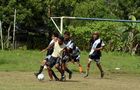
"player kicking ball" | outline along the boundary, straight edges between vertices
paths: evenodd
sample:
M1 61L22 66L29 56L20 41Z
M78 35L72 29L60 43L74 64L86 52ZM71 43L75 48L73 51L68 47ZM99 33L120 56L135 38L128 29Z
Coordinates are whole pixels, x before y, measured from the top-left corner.
M43 63L46 64L49 71L52 71L52 69L55 65L55 67L61 74L61 79L59 80L65 80L65 77L63 69L61 69L60 64L60 62L62 58L62 53L66 51L65 48L66 50L64 42L64 38L61 36L59 36L57 40L58 41L54 41L56 42L52 43L50 47L51 47L55 48L53 49L53 53L51 55L49 59L46 59L48 60ZM41 68L37 74L38 74L42 72L42 67L43 69L42 65Z
M41 73L42 73L43 69L47 69L50 79L51 80L53 80L53 76L57 82L59 80L57 76L55 74L53 70L47 67L47 65L46 65L49 59L51 59L51 55L53 52L54 47L53 49L53 43L57 41L59 34L57 33L53 33L52 35L52 39L47 48L44 49L40 52L44 52L47 51L46 58L42 61L42 65L40 67L40 71L39 69L38 73L34 73L36 77Z
M53 43L54 45L53 44L54 48L54 49L50 59L49 59L47 63L47 67L50 69L53 68L54 65L55 67L61 74L61 79L59 80L64 81L65 79L64 71L61 67L62 54L67 51L66 48L65 44L64 43L64 37L63 36L59 36L57 41Z
M101 74L101 78L105 77L104 76L104 72L100 63L101 51L105 45L101 39L99 37L99 32L94 32L92 36L92 40L91 43L92 45L91 50L89 54L89 60L87 66L86 75L83 77L88 77L91 63L93 61L95 61L97 66L99 69Z

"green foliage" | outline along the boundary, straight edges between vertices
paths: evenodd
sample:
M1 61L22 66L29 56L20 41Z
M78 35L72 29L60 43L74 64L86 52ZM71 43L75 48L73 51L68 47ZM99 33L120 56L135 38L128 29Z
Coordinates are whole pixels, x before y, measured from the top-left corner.
M111 14L109 10L106 6L104 0L86 0L80 3L77 3L74 10L74 16L89 17L97 17L100 18L98 17L103 18L112 18L116 17L112 14Z
M88 17L106 18L121 19L129 19L134 20L139 19L140 13L140 1L138 0L86 0L5 0L0 0L0 19L2 20L3 24L3 31L4 37L8 37L7 36L8 29L11 25L10 33L10 37L12 37L12 33L14 16L14 9L17 9L16 26L19 29L16 31L16 35L23 33L28 35L23 37L30 37L30 33L34 33L35 36L39 34L41 35L44 34L42 37L44 37L44 35L48 35L47 37L47 43L48 43L51 33L56 29L50 19L51 16L67 16ZM117 23L101 22L79 21L73 21L65 20L65 27L72 32L73 36L75 37L72 37L78 41L76 42L81 49L88 49L88 42L90 38L93 31L97 31L101 32L101 36L107 45L106 48L107 51L119 51L132 52L134 48L138 43L139 45L139 40L140 24L132 23L127 24L125 23ZM34 48L38 48L36 46L45 47L43 46L41 41L46 41L45 39L40 41L40 37L36 37L36 38L32 37L33 42L39 42L33 45L35 45ZM27 43L29 47L28 38L25 41L25 43ZM60 22L58 19L57 21L58 25ZM6 39L3 40L7 40L7 38Z
M120 23L104 22L94 22L92 23L87 23L86 26L74 27L69 27L69 31L71 32L73 37L74 37L74 39L77 43L78 46L82 49L87 49L90 47L86 47L89 45L89 41L91 37L93 32L95 31L99 31L100 33L100 35L103 40L104 41L105 41L106 46L106 50L109 51L109 50L113 51L116 50L120 50L122 47L123 42L122 41L122 34L120 30L120 25L123 25Z

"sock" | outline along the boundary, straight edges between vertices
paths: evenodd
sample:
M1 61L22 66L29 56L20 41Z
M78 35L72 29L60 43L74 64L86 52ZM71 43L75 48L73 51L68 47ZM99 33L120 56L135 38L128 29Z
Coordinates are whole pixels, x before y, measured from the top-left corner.
M83 71L82 67L83 66L79 65L79 70L81 74Z
M54 72L55 71L51 70L52 74L55 79L59 79L58 78Z
M38 74L42 73L44 66L40 66L40 70L39 70Z
M57 69L61 74L61 76L64 76L64 70L63 69L58 67Z
M67 68L65 68L65 71L69 73L73 73Z
M89 74L90 64L89 65L88 63L87 68L86 74L88 75Z
M53 80L52 73L53 72L49 69L47 70L48 72L48 74L50 78L50 80Z

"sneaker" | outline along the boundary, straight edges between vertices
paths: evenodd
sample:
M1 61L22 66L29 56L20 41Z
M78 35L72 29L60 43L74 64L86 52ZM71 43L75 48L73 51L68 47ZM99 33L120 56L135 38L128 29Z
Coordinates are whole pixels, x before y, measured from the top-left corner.
M38 73L34 73L34 74L36 77L36 79L39 74Z
M83 77L84 75L83 71L82 73L79 74Z
M104 76L104 72L101 72L101 78L105 77Z
M53 79L49 79L49 81L53 81Z
M59 78L55 78L55 81L59 81Z
M65 75L64 77L63 75L60 80L61 81L65 81L66 79Z
M84 77L84 78L88 77L88 75L87 73Z
M73 78L72 77L72 72L70 72L69 75L69 79Z

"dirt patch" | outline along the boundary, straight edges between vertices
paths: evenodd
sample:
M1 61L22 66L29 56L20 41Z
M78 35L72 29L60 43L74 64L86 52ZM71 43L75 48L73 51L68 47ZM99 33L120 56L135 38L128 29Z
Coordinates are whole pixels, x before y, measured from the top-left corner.
M66 79L68 80L64 82L53 81L49 81L48 77L49 76L45 75L46 77L44 81L38 81L33 74L33 72L0 72L0 90L140 90L140 79L139 75L135 75L121 74L110 74L106 75L104 79L100 79L99 75L97 74L93 75L92 73L88 78L84 78L79 74L73 74L73 78L70 80Z

